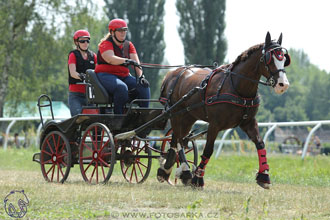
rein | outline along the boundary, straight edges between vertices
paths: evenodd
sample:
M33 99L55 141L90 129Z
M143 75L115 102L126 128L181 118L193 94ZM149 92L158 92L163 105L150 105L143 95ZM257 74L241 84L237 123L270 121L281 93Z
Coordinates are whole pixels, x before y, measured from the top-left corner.
M140 66L145 68L158 69L166 69L177 68L190 66L188 67L190 68L194 67L199 68L216 68L218 64L216 63L213 64L215 65L201 65L197 64L189 65L167 65L155 64L145 63L141 63Z

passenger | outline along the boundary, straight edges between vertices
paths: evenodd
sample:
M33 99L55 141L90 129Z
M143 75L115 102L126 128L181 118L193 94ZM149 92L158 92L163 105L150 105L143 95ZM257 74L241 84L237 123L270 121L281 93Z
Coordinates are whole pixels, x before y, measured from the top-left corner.
M126 36L128 29L126 22L121 19L114 19L109 22L109 32L100 42L97 57L97 65L95 70L98 78L109 94L113 95L114 107L114 114L123 114L124 105L129 101L129 91L135 90L139 99L150 99L150 92L149 83L145 78L142 70L138 67L140 63L138 55L132 42L126 40ZM129 73L128 65L132 65L135 69L138 80ZM138 103L140 107L148 107L150 103L146 102Z
M82 83L82 74L86 74L85 73L87 69L95 69L96 59L96 54L88 49L90 41L90 35L88 31L84 30L79 30L74 33L73 40L77 49L70 51L68 60L69 82L69 96L68 100L71 116L73 116L82 113L82 106L87 106L87 99L85 95L85 85L76 83Z

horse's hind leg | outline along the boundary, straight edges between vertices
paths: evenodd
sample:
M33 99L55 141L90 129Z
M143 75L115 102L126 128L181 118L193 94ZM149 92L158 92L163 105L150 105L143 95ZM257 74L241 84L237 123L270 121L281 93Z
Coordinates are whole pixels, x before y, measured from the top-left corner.
M173 132L172 137L172 139L170 145L170 149L167 151L166 158L162 157L160 159L160 168L158 168L157 175L157 179L160 183L161 182L167 181L169 184L169 177L172 171L173 165L175 164L176 160L176 148L177 138L176 140L175 135Z
M252 122L244 124L240 126L242 130L246 132L246 133L249 137L255 144L257 149L259 162L259 170L256 176L256 178L257 184L266 189L270 189L270 178L268 173L269 171L269 166L267 163L266 151L264 143L261 138L260 138L258 125L256 120L254 119Z
M177 154L178 152L178 156L181 166L177 169L181 170L177 174L184 184L189 183L192 177L188 163L186 159L184 151L183 138L187 136L192 126L196 120L187 115L181 118L177 117L171 119L171 124L173 128L173 132L171 144L171 148L168 150L165 164L164 160L157 172L157 178L161 183L165 180L169 182L169 177L171 173L173 166L176 162Z

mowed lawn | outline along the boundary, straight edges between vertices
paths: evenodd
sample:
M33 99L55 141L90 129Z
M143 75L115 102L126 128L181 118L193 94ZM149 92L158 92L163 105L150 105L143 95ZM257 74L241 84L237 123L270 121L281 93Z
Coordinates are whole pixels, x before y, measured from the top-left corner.
M206 169L204 190L195 190L190 187L184 187L181 183L174 187L156 180L156 171L158 167L158 161L154 159L150 176L145 183L136 185L127 183L122 176L118 162L108 184L102 185L89 185L83 181L77 164L71 171L68 180L64 184L48 183L44 181L40 169L40 165L32 161L32 156L36 149L9 149L5 152L1 147L0 152L0 197L1 201L13 190L23 190L29 200L28 210L23 219L330 219L330 157L324 156L309 156L303 161L299 156L271 154L268 155L272 185L271 190L264 190L255 183L255 173L258 167L257 153L239 155L233 154L223 154L217 159L212 157ZM2 201L0 208L0 219L13 219L6 214Z

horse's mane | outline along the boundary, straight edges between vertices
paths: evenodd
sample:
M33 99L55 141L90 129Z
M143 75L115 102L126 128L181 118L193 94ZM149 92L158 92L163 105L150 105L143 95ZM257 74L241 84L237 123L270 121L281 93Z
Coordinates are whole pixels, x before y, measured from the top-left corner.
M264 43L262 43L251 47L245 51L240 54L232 64L233 67L237 65L242 61L244 61L249 58L250 55L256 51L261 49L264 45Z

